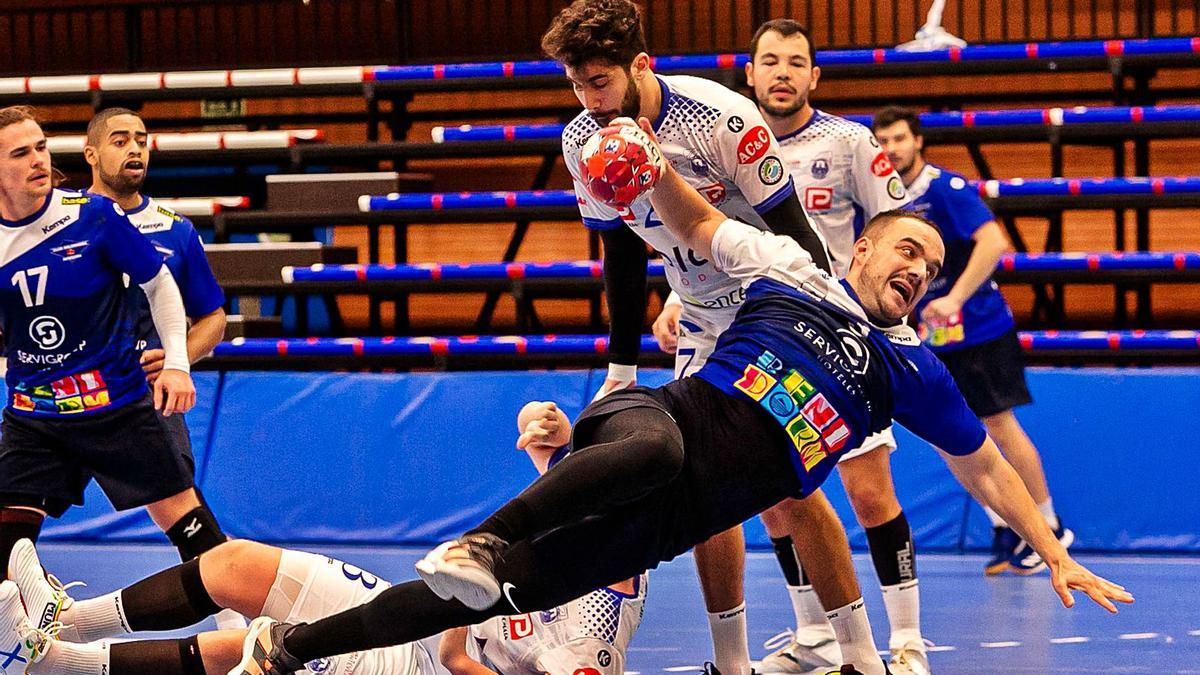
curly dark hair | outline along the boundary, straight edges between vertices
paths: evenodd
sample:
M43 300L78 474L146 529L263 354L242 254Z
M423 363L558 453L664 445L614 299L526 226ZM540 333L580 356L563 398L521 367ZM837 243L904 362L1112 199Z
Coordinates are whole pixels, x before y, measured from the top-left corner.
M547 56L571 68L578 68L589 62L601 61L607 64L627 67L639 53L647 51L638 5L628 0L576 0L557 15L542 38L541 45Z

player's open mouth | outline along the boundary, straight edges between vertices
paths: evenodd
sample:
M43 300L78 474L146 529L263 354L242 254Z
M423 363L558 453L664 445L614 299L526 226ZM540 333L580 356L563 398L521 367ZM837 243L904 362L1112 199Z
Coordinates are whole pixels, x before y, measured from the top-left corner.
M889 286L899 295L904 303L908 304L913 296L914 290L907 282L900 279L894 279L889 282Z
M145 169L144 162L135 160L126 163L123 167L124 171L137 174L143 173Z

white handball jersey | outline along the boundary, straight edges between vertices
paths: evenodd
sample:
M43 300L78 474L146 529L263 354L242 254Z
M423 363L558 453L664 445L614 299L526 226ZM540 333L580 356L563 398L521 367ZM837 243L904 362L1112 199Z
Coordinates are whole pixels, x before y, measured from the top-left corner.
M813 116L803 127L779 139L784 161L793 179L798 195L814 226L825 240L833 260L834 271L838 277L845 276L852 255L853 244L866 221L880 212L900 207L909 201L902 180L869 129L861 124L814 109Z
M643 574L635 579L634 594L628 595L605 588L548 611L494 618L471 627L467 646L469 655L484 665L507 675L539 675L543 673L574 675L622 675L625 667L625 652L642 619L648 575Z
M661 114L653 123L663 154L684 180L727 216L766 229L759 215L786 199L793 190L792 180L782 164L779 146L753 102L716 82L689 76L657 76L662 94ZM566 126L562 138L563 157L572 176L582 219L589 228L600 229L628 226L662 255L669 284L688 304L717 308L739 304L742 298L740 284L723 274L676 239L654 214L646 195L636 201L628 208L618 211L593 199L579 181L579 162L582 145L601 127L585 110Z

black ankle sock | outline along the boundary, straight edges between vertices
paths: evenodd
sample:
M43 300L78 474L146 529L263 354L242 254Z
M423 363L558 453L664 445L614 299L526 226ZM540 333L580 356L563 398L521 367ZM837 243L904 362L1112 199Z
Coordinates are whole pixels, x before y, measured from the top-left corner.
M228 540L207 506L201 505L186 514L166 531L166 535L179 552L182 561L188 561Z
M221 608L214 602L204 586L201 576L199 559L193 559L158 573L138 582L122 591L121 598L131 631L156 630L171 630L190 626L218 612Z
M916 578L915 557L910 526L902 511L896 518L882 525L865 529L872 558L881 586L892 586Z
M128 642L115 642L110 644L110 675L205 675L205 669L196 636L185 639L173 640L151 640Z

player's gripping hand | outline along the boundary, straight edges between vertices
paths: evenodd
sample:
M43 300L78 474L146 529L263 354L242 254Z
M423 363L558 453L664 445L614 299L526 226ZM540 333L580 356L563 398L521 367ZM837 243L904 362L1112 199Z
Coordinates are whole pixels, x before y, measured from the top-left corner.
M516 444L518 449L531 451L558 448L568 443L570 439L571 425L565 414L552 402L533 401L524 406L518 416L518 428L521 433Z
M152 385L158 378L163 368L165 361L165 351L162 349L148 349L143 352L140 358L140 362L146 377L147 382Z
M922 311L921 318L927 322L944 322L948 321L955 315L961 312L962 308L962 303L948 295L930 301Z
M153 383L153 397L156 410L161 410L165 417L175 413L186 413L194 406L196 399L196 392L190 375L186 372L174 369L162 369Z
M602 386L593 397L592 402L598 401L614 391L636 386L636 366L632 365L609 364L607 376Z
M664 305L662 311L652 325L652 332L659 345L661 351L670 354L676 353L678 347L679 325L679 319L682 309L682 304L669 303Z
M1074 607L1074 599L1070 591L1076 590L1084 592L1095 602L1114 614L1118 612L1113 602L1130 603L1134 602L1133 596L1121 586L1096 575L1067 555L1058 563L1048 563L1051 575L1051 584L1066 608Z

